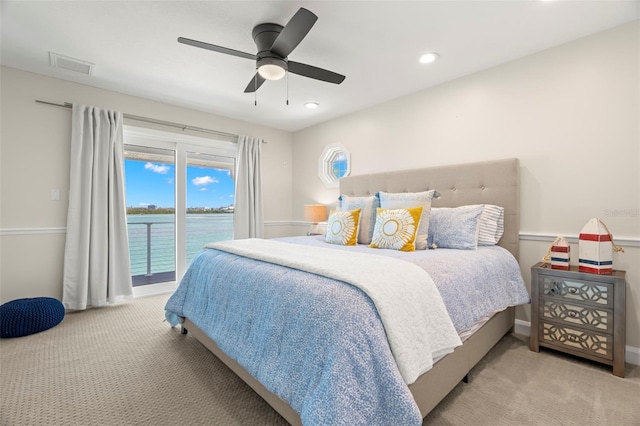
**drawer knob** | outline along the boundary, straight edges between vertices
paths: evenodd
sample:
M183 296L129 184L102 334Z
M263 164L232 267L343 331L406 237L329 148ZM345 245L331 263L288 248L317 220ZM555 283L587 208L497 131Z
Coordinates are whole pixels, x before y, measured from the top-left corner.
M569 292L573 294L577 293L578 289L577 291L577 288L573 287L570 287L569 290Z
M568 314L569 317L576 318L578 316L577 312L572 310L573 311L569 311Z
M576 343L579 342L579 337L574 335L568 335L567 339L572 342Z

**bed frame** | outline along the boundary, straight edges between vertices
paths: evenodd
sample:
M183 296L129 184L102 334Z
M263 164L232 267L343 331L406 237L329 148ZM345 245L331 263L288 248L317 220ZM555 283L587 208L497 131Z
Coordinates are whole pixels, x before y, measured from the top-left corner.
M437 189L441 194L441 198L433 202L433 207L454 207L471 204L493 204L503 206L505 210L505 232L499 244L508 250L518 259L519 249L520 195L518 158L438 167L346 177L340 179L340 193L352 196L369 196L379 191L390 192L415 192ZM459 382L465 379L470 371L486 354L514 325L514 308L509 308L496 314L452 353L435 363L432 369L425 373L409 387L424 418ZM220 350L216 343L187 318L182 325L182 332L189 330L192 334L252 388L283 417L293 425L302 425L300 417L284 400L269 391L240 365Z

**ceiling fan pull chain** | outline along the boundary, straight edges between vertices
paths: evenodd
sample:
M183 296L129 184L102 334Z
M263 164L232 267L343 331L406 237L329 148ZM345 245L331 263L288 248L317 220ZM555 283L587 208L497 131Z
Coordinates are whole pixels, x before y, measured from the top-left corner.
M257 106L257 71L256 74L254 76L254 89L255 87L254 94L254 106Z
M287 95L286 104L288 107L289 103L289 75L288 71L286 75L287 79Z

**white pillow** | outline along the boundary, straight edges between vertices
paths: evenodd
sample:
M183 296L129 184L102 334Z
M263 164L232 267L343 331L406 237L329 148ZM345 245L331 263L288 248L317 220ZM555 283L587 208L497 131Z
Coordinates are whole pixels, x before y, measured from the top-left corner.
M409 193L393 193L379 192L377 195L380 200L380 207L384 209L398 209L418 207L423 207L418 230L415 242L415 250L425 250L427 247L427 242L432 198L440 198L440 194L435 190L429 190L429 191Z
M352 197L344 194L339 196L339 203L338 210L353 210L359 208L361 209L360 218L358 237L358 244L370 244L373 234L375 225L376 213L376 209L380 206L380 202L378 198L374 196L364 197Z
M433 244L438 248L445 248L471 250L478 248L478 242L480 223L480 218L484 209L483 205L471 205L454 208L433 208L431 212L429 231L429 245Z

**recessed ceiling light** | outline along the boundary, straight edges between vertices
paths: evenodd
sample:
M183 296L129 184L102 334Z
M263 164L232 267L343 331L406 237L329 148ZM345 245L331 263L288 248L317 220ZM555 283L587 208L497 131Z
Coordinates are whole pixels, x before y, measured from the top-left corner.
M439 58L438 54L434 52L430 52L421 56L419 60L420 63L426 64L434 62Z
M318 103L314 102L307 102L303 105L307 108L310 109L314 109L318 107L319 105Z

